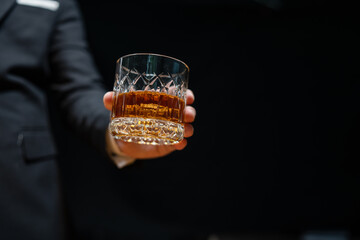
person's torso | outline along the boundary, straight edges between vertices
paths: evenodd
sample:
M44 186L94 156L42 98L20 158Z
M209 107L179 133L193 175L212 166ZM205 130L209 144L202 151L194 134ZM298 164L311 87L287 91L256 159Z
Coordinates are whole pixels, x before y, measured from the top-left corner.
M56 9L49 9L49 5L60 2L45 0L36 1L30 0L1 0L0 9L0 197L0 227L1 237L5 239L57 239L61 237L60 208L57 170L55 158L56 154L55 144L53 140L48 117L47 96L46 92L49 79L48 53L49 46L57 15Z

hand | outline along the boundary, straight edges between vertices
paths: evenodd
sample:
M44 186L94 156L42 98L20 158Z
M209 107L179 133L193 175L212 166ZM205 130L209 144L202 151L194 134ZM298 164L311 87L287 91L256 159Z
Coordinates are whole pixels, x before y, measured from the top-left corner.
M189 123L191 123L195 120L196 110L192 106L188 106L193 103L195 98L193 93L191 90L187 90L186 98L188 104L185 108L185 115L184 119L185 123L184 138L180 143L173 145L145 145L127 142L120 140L115 140L118 146L120 151L124 154L130 157L138 159L145 159L156 158L160 157L165 156L176 150L181 150L185 148L187 144L186 138L191 137L194 131L193 126ZM108 92L104 95L103 100L105 108L111 111L112 107L112 100L113 92Z

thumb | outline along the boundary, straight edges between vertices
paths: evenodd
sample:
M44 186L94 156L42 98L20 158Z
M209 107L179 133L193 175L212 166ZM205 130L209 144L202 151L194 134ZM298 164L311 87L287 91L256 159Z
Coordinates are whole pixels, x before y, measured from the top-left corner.
M111 91L109 92L108 92L104 95L103 99L104 107L108 110L110 111L112 108L112 102L113 92Z

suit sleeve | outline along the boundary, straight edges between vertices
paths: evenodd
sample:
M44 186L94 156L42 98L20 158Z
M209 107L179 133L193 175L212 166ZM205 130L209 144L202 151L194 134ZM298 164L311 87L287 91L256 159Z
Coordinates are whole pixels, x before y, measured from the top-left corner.
M52 78L50 84L52 92L59 104L59 108L69 126L79 135L83 138L89 141L105 154L105 134L109 121L109 112L104 108L102 100L105 92L101 82L101 78L90 55L85 37L84 29L80 13L76 4L71 0L65 0L60 2L60 6L51 41L50 40L49 59Z

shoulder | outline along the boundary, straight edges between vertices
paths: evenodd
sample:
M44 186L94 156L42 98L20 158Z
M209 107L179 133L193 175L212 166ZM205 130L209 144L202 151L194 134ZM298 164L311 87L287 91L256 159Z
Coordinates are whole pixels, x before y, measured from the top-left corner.
M76 0L56 0L57 4L58 2L59 10L61 11L65 11L63 10L68 11L73 10L78 8L78 4ZM47 0L49 1L51 0Z

